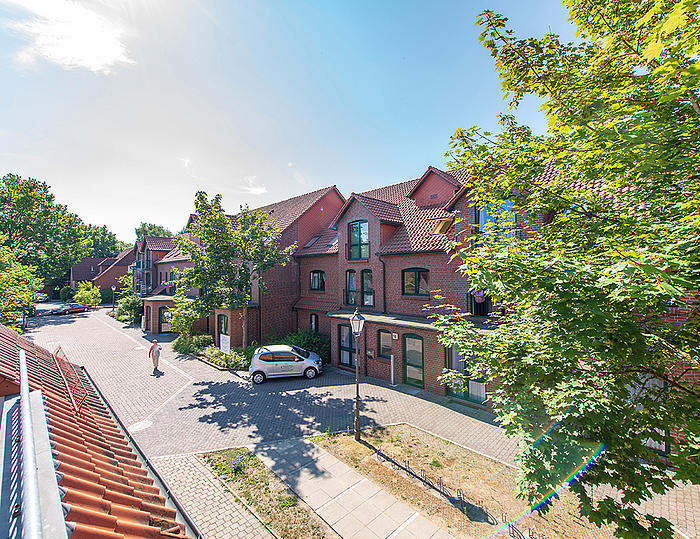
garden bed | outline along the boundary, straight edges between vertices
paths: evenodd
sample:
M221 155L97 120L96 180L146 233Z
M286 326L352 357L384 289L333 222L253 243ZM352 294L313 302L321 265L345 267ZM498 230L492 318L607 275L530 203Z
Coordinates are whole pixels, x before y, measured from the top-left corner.
M573 494L565 491L546 515L528 514L529 505L514 496L518 470L407 425L396 425L391 427L362 430L363 443L356 443L350 434L312 436L313 441L335 456L390 492L395 496L456 537L481 537L494 532L501 526L503 516L511 520L522 514L527 515L516 522L516 526L526 537L530 529L546 538L608 538L614 536L610 528L599 528L579 516L577 500ZM406 473L375 457L376 447L401 465L408 461L410 466L419 475L422 468L430 480L436 483L442 478L442 482L452 493L463 492L465 501L477 510L470 512L471 519L443 496L417 479L408 477ZM477 508L481 505L498 521L497 525L486 522L485 514Z
M282 480L281 480L247 449L238 448L204 454L204 458L210 467L226 484L229 489L234 492L248 504L267 527L280 537L292 539L313 538L338 538L337 534L308 506L291 491Z

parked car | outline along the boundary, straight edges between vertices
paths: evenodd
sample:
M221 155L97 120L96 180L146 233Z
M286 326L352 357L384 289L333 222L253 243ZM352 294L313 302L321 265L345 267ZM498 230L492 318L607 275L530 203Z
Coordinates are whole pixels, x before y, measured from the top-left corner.
M283 345L270 345L256 349L252 359L249 371L250 377L255 384L261 384L268 378L288 376L303 376L308 379L312 379L322 372L322 360L317 354L295 346Z
M72 303L60 307L51 311L51 314L60 315L69 314L88 311L92 308L89 304L81 303Z

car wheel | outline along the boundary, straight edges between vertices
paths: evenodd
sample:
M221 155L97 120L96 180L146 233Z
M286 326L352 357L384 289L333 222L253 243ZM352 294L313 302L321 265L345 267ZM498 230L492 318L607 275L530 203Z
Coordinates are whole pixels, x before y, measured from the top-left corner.
M265 381L265 377L264 373L257 371L259 372L255 372L252 376L252 381L256 384L260 384L264 382Z
M304 372L304 376L308 379L312 379L316 377L317 373L316 369L309 367Z

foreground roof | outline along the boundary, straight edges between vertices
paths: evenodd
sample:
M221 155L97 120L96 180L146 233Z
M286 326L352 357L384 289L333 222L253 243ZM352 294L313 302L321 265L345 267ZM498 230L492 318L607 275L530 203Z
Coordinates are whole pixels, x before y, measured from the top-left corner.
M19 349L26 350L29 385L32 391L40 390L42 395L51 452L43 458L52 458L55 477L41 477L40 489L57 489L65 524L66 536L74 539L87 538L187 538L184 525L176 521L177 512L166 505L166 499L153 477L144 466L133 446L127 439L98 393L80 368L68 362L60 350L52 354L4 326L0 326L0 395L16 394L19 383Z

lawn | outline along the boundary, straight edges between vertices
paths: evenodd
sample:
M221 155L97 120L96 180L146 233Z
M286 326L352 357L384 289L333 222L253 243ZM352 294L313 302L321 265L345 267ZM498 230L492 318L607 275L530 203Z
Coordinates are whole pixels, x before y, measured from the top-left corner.
M316 539L329 538L337 539L338 535L282 482L279 478L248 450L243 448L237 448L205 454L204 458L211 468L226 484L229 489L243 499L254 511L267 527L274 531L279 537L293 539L312 538Z
M378 484L456 537L481 537L497 531L504 515L508 520L526 514L516 525L526 537L530 530L545 538L588 538L593 539L614 537L609 527L601 529L578 516L577 501L571 493L564 492L546 515L527 514L529 506L514 495L518 470L407 425L396 425L384 428L369 429L362 432L363 443L356 443L351 435L324 435L311 438L314 442ZM471 503L470 518L434 490L425 487L419 480L410 478L403 472L375 458L374 448L379 448L397 462L404 463L408 460L411 467L420 473L421 467L432 481L437 482L439 477L451 492L463 491L466 502ZM479 505L483 505L497 521L498 525L488 523Z

